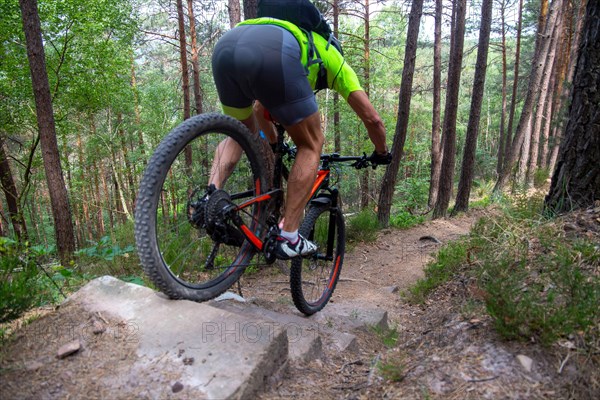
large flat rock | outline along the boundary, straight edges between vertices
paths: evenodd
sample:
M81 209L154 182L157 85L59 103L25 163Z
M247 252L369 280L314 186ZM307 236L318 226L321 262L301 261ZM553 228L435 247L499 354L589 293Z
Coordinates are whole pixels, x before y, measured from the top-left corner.
M255 315L249 317L195 302L170 300L148 288L123 282L111 277L102 277L90 282L67 300L90 312L99 312L124 321L128 335L137 343L136 360L130 371L137 376L136 387L143 388L149 398L164 398L165 392L151 390L159 376L177 375L177 383L167 395L177 398L240 399L250 398L264 387L266 379L279 369L287 358L288 344L286 330L272 323L270 319L260 318ZM115 383L124 380L124 376L114 376ZM154 375L140 373L146 370L157 371ZM143 381L144 377L148 377L148 382Z
M322 342L321 337L324 332L324 327L314 321L307 318L295 315L291 311L288 313L281 313L257 306L248 302L238 302L231 299L226 300L211 301L210 304L218 308L232 312L240 315L251 316L258 319L271 321L273 326L284 329L287 332L289 352L289 358L294 361L304 362L322 357Z

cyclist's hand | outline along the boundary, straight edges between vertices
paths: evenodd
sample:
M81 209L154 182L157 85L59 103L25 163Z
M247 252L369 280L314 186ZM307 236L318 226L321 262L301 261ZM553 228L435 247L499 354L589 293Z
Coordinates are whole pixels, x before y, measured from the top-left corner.
M378 151L373 151L372 155L370 157L370 161L375 165L387 165L391 163L392 159L392 155L389 151L383 154L376 152Z

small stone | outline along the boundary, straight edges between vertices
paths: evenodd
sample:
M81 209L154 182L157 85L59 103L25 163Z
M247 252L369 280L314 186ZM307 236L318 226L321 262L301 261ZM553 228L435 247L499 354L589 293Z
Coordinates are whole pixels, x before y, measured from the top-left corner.
M177 393L183 390L184 387L182 383L178 382L176 382L172 387L172 391L173 393Z
M73 341L68 343L59 348L59 349L57 353L57 358L62 359L77 352L81 349L81 345L78 339Z
M97 335L102 333L106 331L106 327L101 322L96 320L96 321L93 322L92 327L92 332Z
M195 361L193 357L187 357L183 359L183 364L187 366L193 365L194 361Z
M44 364L38 361L34 361L30 362L25 363L25 367L27 371L34 371L43 367L44 365Z
M397 293L399 289L398 286L387 286L389 287L384 287L383 290L384 291L392 294Z
M521 365L527 372L531 372L533 364L533 360L527 356L521 354L516 356L517 359Z

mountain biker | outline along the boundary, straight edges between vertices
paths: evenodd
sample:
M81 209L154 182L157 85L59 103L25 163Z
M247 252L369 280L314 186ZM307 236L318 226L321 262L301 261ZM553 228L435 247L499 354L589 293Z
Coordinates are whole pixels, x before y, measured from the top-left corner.
M253 105L259 110L263 105L275 120L282 124L297 147L297 154L289 176L283 227L277 241L275 256L281 260L313 254L317 250L316 245L299 234L298 230L304 209L309 199L319 164L324 137L320 123L320 115L313 90L317 82L318 64L310 65L308 39L312 39L327 73L327 86L335 90L346 100L362 121L375 148L371 158L378 164L389 164L392 160L386 144L386 132L382 120L362 88L355 73L337 49L318 34L302 30L290 22L271 18L258 18L244 21L226 33L216 44L212 59L213 76L224 113L239 120L258 136L259 125L264 126L261 113L253 113ZM225 140L218 147L211 173L210 183L219 189L241 156L241 148L233 141Z

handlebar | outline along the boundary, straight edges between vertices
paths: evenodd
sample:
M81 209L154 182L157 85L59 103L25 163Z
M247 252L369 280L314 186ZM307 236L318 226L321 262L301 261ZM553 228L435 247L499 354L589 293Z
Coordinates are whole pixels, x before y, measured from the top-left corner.
M375 162L373 155L369 156L365 153L360 156L343 156L338 153L330 153L326 154L321 154L320 159L326 166L328 163L347 162L352 162L351 166L357 169L362 169L371 167L375 170L377 166L383 164ZM290 146L285 142L282 147L282 152L290 158L288 159L295 159L297 149L296 146Z
M357 169L362 169L370 167L374 169L379 165L372 160L372 157L366 155L364 152L362 156L342 156L337 153L331 153L329 154L322 154L320 158L324 163L335 162L354 162L350 165Z

